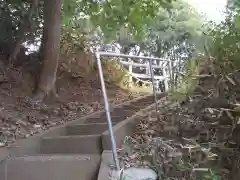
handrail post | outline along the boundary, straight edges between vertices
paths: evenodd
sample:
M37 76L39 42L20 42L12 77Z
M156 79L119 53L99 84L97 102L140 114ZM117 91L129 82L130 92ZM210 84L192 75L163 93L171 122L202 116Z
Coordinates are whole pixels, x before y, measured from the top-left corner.
M101 62L100 58L100 54L96 52L95 54L97 62L98 69L99 73L100 79L102 90L103 95L104 99L104 102L106 114L108 124L108 128L111 140L112 151L113 157L114 162L117 170L120 171L120 167L117 155L117 149L115 139L113 134L112 123L110 114L110 110L108 101L108 97L107 96L105 84L103 74Z
M131 89L133 81L132 75L132 71L133 73L132 68L133 67L130 63L129 68L129 86ZM130 60L130 62L131 62L131 61Z
M117 170L120 171L120 166L117 155L117 149L115 139L113 133L112 123L111 118L110 111L106 89L104 81L103 72L101 62L100 56L110 56L128 58L135 58L148 60L149 64L149 68L151 76L153 87L154 100L156 105L156 111L158 111L158 108L156 90L154 84L154 75L153 71L152 60L164 61L168 61L158 58L151 57L139 56L129 55L112 53L108 52L95 52L95 56L97 61L98 70L99 72L100 80L104 102L107 120L109 133L111 140L111 145L113 158Z
M152 85L153 86L152 89L153 87L154 100L156 108L157 113L159 111L157 101L156 88L154 82L154 74L152 66L152 59L147 60L149 61L149 67L151 75Z
M163 75L165 78L163 81L164 81L165 91L167 91L169 89L168 84L168 79L166 78L167 74L166 76L167 72L166 74L166 68L168 69L168 63L166 64L165 63L162 69ZM166 65L167 67L164 66Z

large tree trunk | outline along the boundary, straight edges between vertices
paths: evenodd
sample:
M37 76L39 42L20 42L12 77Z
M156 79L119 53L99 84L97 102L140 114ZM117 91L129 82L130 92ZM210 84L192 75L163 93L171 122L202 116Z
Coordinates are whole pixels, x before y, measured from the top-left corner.
M42 65L42 70L40 75L36 92L33 99L35 101L42 101L51 91L55 95L56 95L55 88L56 77L58 66L60 50L60 37L61 15L61 0L44 0L44 22L43 39L42 44L43 42L42 51L43 51L42 58L43 58Z
M22 44L25 40L26 36L25 33L31 30L33 22L32 21L32 17L33 15L36 11L39 4L39 0L33 0L31 6L28 11L28 13L25 18L24 16L23 22L20 26L18 33L18 34L14 43L14 47L10 55L9 56L8 60L10 64L13 64L16 59L18 54L19 54Z

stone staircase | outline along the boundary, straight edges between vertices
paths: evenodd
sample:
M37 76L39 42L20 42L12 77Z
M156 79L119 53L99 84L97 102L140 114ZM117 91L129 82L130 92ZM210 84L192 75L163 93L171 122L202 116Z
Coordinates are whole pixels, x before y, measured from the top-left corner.
M0 166L0 180L96 180L101 160L101 155L104 150L110 150L110 146L104 145L103 141L110 141L108 136L103 136L103 133L108 130L108 125L106 119L106 115L104 111L101 111L61 127L55 129L40 135L36 138L31 139L17 145L8 151L10 152L10 158L2 162ZM114 126L132 116L137 112L153 103L153 96L146 96L144 97L130 101L118 106L111 108L111 114L113 125ZM120 147L122 141L117 140L117 146ZM162 93L157 96L162 98Z

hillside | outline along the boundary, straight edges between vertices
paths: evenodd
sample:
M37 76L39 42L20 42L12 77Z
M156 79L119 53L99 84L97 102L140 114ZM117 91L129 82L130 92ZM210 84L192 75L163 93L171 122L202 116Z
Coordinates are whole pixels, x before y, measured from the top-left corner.
M169 94L168 98L160 101L160 113L150 112L148 116L142 116L142 120L138 126L136 131L126 142L122 157L125 167L134 166L145 166L153 168L162 179L189 179L193 180L202 179L211 180L215 179L238 180L240 176L238 167L239 163L239 149L240 145L239 136L239 120L240 116L239 105L240 80L239 82L240 70L227 72L227 65L224 67L216 58L210 57L200 61L198 73L189 77L189 82L194 87L192 92L186 96L184 101L181 93L175 91Z
M51 127L66 123L70 121L94 112L104 108L100 82L99 81L97 71L92 73L77 77L70 73L63 70L59 70L56 84L58 97L50 96L45 99L44 102L38 104L32 103L31 99L35 81L34 76L31 72L37 72L36 70L33 70L34 66L30 64L26 65L19 65L13 68L8 68L1 62L1 70L0 83L0 145L1 147L9 145L20 138L25 138L34 134L45 130ZM117 104L121 102L130 100L138 95L122 89L112 83L107 83L107 88L110 104Z

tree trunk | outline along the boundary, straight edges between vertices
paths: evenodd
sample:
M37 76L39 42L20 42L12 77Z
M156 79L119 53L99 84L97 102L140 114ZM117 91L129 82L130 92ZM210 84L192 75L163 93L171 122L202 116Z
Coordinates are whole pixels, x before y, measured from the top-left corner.
M37 8L39 4L39 0L33 0L33 1L30 8L29 7L28 14L27 13L26 17L24 17L23 22L20 26L18 33L18 34L14 43L14 47L13 50L10 55L8 59L9 63L12 64L13 64L16 59L18 54L19 54L23 41L24 43L25 37L25 33L29 31L32 27L33 22L32 21L32 17Z
M51 92L55 95L56 95L55 88L56 77L58 66L60 50L60 29L61 23L61 0L44 0L44 23L42 49L43 52L42 57L43 59L42 64L42 68L37 87L33 100L36 101L41 101Z

